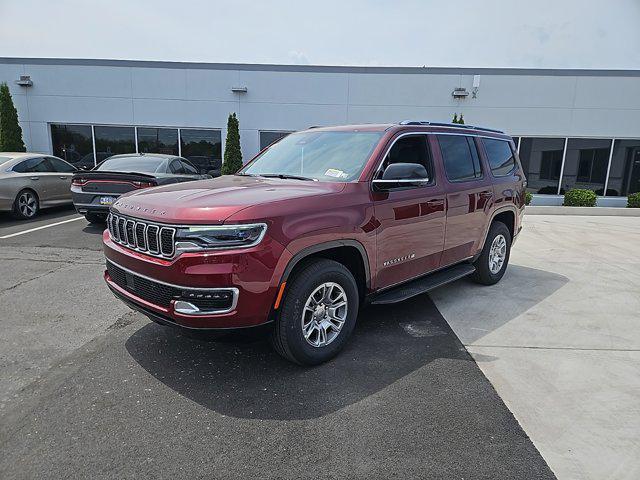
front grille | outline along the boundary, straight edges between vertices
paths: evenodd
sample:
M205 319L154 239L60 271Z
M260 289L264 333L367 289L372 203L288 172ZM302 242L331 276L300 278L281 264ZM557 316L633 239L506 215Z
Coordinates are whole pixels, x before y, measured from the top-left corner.
M169 308L172 300L180 299L191 303L203 311L228 311L234 304L234 294L230 288L212 289L187 289L183 287L173 286L158 282L131 272L124 269L107 260L106 265L109 276L114 283L128 292L148 302L165 308Z
M132 249L146 253L153 256L164 258L172 258L175 252L175 238L176 228L159 224L155 224L110 213L107 220L107 224L111 237L113 241Z
M107 270L113 282L130 293L149 302L162 307L168 308L172 299L176 299L180 297L182 290L178 288L169 286L131 273L108 261L107 262Z

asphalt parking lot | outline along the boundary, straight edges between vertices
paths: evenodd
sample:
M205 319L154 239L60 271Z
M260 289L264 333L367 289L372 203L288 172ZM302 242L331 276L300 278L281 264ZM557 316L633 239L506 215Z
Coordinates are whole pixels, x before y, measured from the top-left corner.
M632 267L625 274L626 287L608 308L617 317L603 325L583 311L579 322L569 299L583 263L598 264L577 251L563 263L557 256L570 248L556 218L532 218L516 249L502 289L478 287L464 280L404 303L364 310L350 345L338 358L318 368L299 368L280 359L260 336L229 336L216 341L188 337L152 323L115 300L102 284L101 229L89 226L71 210L61 208L27 224L0 217L0 296L3 329L0 338L0 471L5 478L555 478L550 466L559 478L604 478L588 456L601 447L598 464L609 469L615 460L619 466L607 478L637 478L638 379L622 381L638 364L638 327L631 324L640 280ZM615 227L635 236L639 219L617 219L624 223ZM580 355L601 366L585 377ZM566 243L549 246L549 233L556 232ZM596 266L607 282L610 270ZM609 342L609 351L598 347L598 342ZM553 375L553 362L564 375ZM609 382L598 383L609 369ZM622 336L611 329L629 328ZM563 336L550 346L548 338ZM504 308L495 312L496 298Z

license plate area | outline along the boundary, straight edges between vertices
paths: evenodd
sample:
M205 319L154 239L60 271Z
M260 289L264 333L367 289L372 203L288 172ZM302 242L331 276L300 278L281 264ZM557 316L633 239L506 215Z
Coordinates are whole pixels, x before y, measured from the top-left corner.
M107 205L109 206L113 204L116 198L117 197L107 196L101 196L99 200L100 205Z

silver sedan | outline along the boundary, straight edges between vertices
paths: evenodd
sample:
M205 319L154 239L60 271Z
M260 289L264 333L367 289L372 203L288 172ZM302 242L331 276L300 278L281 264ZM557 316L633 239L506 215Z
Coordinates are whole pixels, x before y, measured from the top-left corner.
M78 170L74 166L57 157L41 154L0 152L0 211L11 211L17 218L26 219L33 218L41 208L50 207L72 203L70 187L73 174Z

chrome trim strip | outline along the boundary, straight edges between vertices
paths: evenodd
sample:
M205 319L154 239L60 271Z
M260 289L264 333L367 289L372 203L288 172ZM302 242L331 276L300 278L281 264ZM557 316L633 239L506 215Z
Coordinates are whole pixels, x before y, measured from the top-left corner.
M221 314L231 312L237 307L239 295L239 289L235 287L191 287L173 284L149 277L131 270L109 259L105 259L107 264L109 263L132 275L142 278L146 280L164 285L173 288L184 290L215 292L232 292L232 302L230 307L226 309L210 310L199 310L200 313L183 313L174 308L175 312L185 315L191 315L196 316L200 315Z

